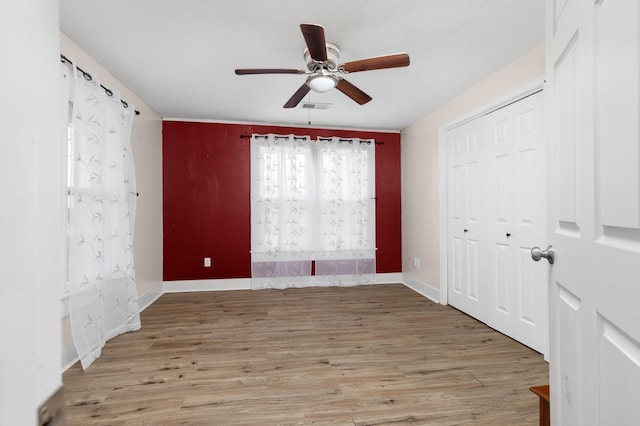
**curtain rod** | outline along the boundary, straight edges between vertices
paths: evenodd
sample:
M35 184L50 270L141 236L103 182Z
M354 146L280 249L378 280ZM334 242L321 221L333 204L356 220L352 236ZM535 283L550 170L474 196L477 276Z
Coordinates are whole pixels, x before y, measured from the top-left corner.
M90 74L78 66L74 65L72 61L62 54L60 54L61 62L65 63L70 66L75 66L76 69L82 73L84 78L88 81L90 81L94 78ZM100 84L100 87L105 91L108 96L113 96L113 91L104 86L105 85ZM125 100L121 99L120 100L124 108L128 108L129 104ZM136 115L140 115L140 112L138 110L134 110Z
M353 142L353 138L338 138L338 142L347 142L350 144L354 143ZM321 137L316 138L319 140L326 141L332 141L333 139L334 138ZM364 140L362 140L358 141L362 144L363 143L370 144L374 140L368 139Z
M340 143L341 142L351 142L353 141L349 138L339 138ZM244 134L240 135L240 139L250 138L253 136L251 135L247 135ZM321 137L317 137L318 140L331 140L331 138ZM381 145L385 143L381 141L380 141L374 141L374 144L379 145ZM306 137L304 137L294 136L294 139L306 139ZM364 140L359 142L363 143L369 143L372 141L370 140ZM268 136L264 135L255 135L258 137L262 137L266 138Z
M257 134L253 135L241 135L240 138L250 138L253 136L266 139L269 135L262 135ZM297 136L293 135L294 140L301 140L310 139L310 137L308 136ZM274 135L274 138L277 139L289 138L289 136L281 135Z

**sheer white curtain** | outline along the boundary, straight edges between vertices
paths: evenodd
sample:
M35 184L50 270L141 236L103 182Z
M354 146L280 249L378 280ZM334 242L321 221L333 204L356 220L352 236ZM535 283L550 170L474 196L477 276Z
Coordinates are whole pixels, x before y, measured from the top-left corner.
M297 287L309 285L313 257L314 237L313 220L315 197L315 169L313 157L313 144L309 137L279 136L271 134L264 137L253 135L251 141L251 241L252 289Z
M69 307L73 340L83 367L87 368L99 355L106 341L122 333L139 329L140 323L132 247L136 197L135 180L130 141L130 134L134 111L133 104L124 109L117 92L109 97L96 79L87 80L80 71L73 69L70 83L70 116L68 140L68 222L67 226L68 252L66 290L69 296Z
M299 287L313 285L351 285L374 282L375 270L375 149L373 141L332 138L315 142L308 137L278 136L272 134L264 136L253 135L251 142L251 197L252 289ZM312 264L315 260L315 272L312 276Z
M318 165L316 183L319 216L318 221L319 238L315 259L315 282L320 285L349 285L374 283L375 277L375 141L355 139L342 139L334 137L329 139L319 139L316 143L316 156Z

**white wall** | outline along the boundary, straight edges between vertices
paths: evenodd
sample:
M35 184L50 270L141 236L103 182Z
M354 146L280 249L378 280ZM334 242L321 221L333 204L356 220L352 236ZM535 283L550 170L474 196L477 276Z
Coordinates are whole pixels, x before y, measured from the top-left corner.
M134 118L131 138L135 169L138 194L134 233L134 257L137 286L141 307L145 306L162 292L162 281L163 232L162 211L162 124L161 117L130 90L121 83L107 70L64 34L59 33L61 53L91 75L96 76L106 87L119 91L122 98L133 104L140 114ZM67 317L62 321L63 343L63 364L66 366L75 359L76 354L71 342L70 325Z
M64 150L59 135L59 81L58 0L22 0L2 3L0 7L0 55L2 62L0 69L0 175L0 425L36 425L38 407L61 385L60 360L60 311L59 292L62 276L63 235L62 231Z
M522 87L544 75L544 46L539 46L451 100L409 127L402 132L402 211L403 271L406 283L420 289L424 293L437 300L439 296L440 278L440 269L439 240L440 236L439 217L440 200L439 195L439 157L438 146L439 129L455 119L484 106L501 97ZM420 268L416 268L411 264L414 257L420 258Z

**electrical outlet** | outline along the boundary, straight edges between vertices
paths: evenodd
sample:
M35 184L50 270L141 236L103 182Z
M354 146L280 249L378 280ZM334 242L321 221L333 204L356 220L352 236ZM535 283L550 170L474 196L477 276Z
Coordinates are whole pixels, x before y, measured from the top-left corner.
M204 267L208 267L207 268L211 267L211 258L209 257L205 257L204 260Z
M420 267L420 259L416 257L414 257L413 260L413 265L414 267L419 269Z

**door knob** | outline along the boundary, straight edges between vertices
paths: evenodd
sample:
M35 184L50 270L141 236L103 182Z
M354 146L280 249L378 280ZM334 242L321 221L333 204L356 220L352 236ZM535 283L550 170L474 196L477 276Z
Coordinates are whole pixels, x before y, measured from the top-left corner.
M538 247L533 247L531 250L531 256L534 261L538 261L545 257L550 264L554 264L554 250L552 246L548 246L546 250L542 250Z

